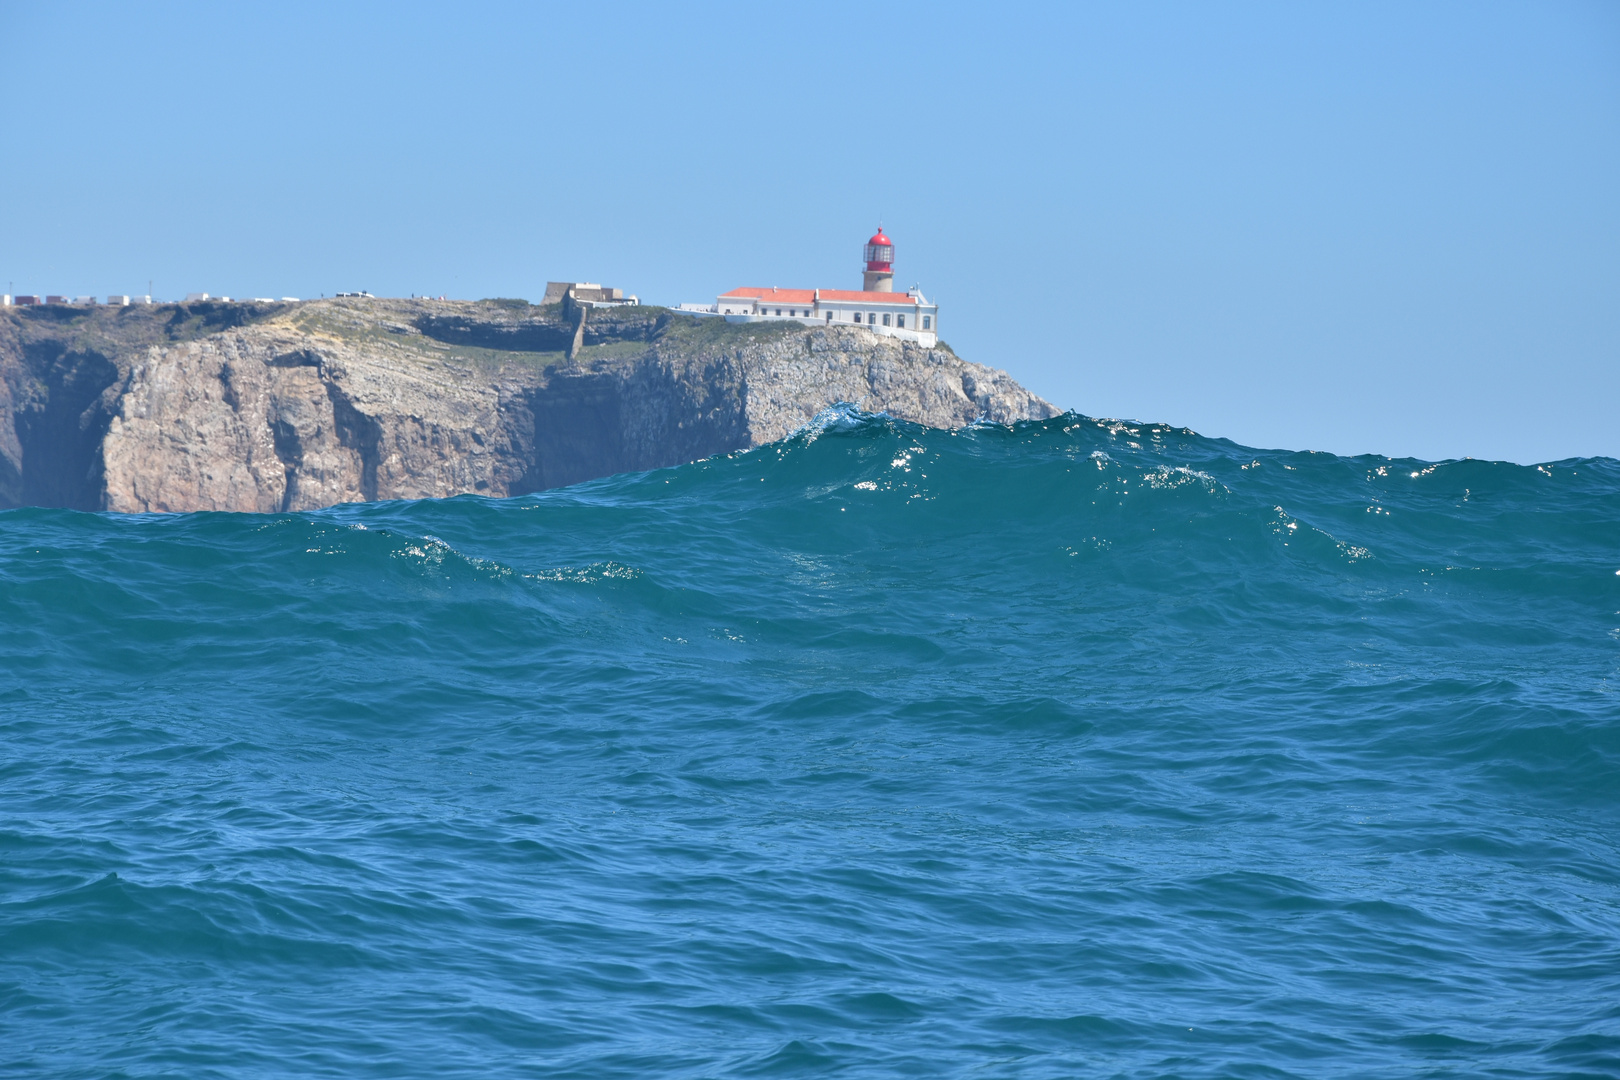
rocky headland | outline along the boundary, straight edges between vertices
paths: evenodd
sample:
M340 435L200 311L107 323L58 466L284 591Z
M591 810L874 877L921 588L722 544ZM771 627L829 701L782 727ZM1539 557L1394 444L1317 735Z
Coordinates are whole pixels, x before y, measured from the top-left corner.
M470 302L347 298L282 304L204 303L117 307L52 306L0 309L0 508L30 505L127 512L219 510L270 512L313 509L347 501L444 497L464 493L515 495L621 472L672 465L780 439L839 400L935 427L1044 418L1060 411L997 370L961 360L945 345L929 349L855 329L812 328L797 323L734 325L646 306L590 311L581 343L561 308L501 300Z

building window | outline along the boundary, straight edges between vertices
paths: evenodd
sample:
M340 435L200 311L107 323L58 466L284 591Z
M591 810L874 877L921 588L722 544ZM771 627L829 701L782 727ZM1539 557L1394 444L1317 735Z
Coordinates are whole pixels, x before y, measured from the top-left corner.
M904 328L905 324L905 317L902 313L896 316L896 326L899 328Z
M854 315L854 321L859 324L862 320L862 316L861 313L857 312Z
M891 323L891 316L886 312L883 316L883 325L888 327Z
M867 315L867 321L869 325L876 325L877 319L877 313L873 312L869 312Z
M782 309L777 309L776 308L775 313L778 317L782 315Z
M931 328L931 316L922 316L922 330L928 330Z
M834 313L830 311L826 312L826 320L829 324L832 320L833 322Z

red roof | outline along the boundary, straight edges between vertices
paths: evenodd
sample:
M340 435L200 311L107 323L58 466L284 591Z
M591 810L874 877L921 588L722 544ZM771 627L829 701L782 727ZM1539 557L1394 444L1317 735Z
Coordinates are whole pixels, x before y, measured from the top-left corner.
M833 290L819 290L823 301L868 303L873 304L918 304L917 299L904 293Z
M768 302L795 305L808 305L814 302L814 290L794 289L780 289L764 287L744 287L722 294L723 297L754 299L762 299Z
M797 305L809 305L813 303L818 290L782 289L763 287L743 287L721 294L722 298L749 299L758 299L770 304ZM828 302L874 304L897 304L916 305L918 300L904 293L855 291L820 289L819 294L821 301Z
M887 246L893 246L892 241L885 235L880 227L877 233L869 239L868 243L873 244Z

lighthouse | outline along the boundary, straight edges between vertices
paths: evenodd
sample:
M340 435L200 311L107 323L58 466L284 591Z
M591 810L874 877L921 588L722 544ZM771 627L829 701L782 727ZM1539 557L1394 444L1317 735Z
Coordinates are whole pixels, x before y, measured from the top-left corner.
M893 291L894 244L880 227L863 248L865 270L862 290L804 289L750 286L733 289L718 296L714 304L681 304L681 311L694 315L724 317L727 322L746 323L786 320L812 326L860 330L932 348L938 344L938 305L929 301L917 286L898 294Z
M888 293L893 291L893 275L894 247L892 241L884 234L881 225L876 234L871 237L864 247L865 270L863 280L863 291Z

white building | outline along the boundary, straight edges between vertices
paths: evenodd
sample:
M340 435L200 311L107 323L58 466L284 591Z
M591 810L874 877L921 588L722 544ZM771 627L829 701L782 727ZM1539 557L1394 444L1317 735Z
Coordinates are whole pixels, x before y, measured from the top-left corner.
M639 305L639 299L635 294L626 295L621 288L606 287L596 283L582 282L548 282L546 290L541 301L541 306L562 302L571 292L574 303L589 308Z
M682 309L693 313L718 315L730 322L796 321L804 324L854 327L932 347L938 343L938 309L915 287L900 295L892 291L894 246L881 229L868 241L864 251L865 270L862 290L784 289L773 287L741 287L719 295L714 306L682 305Z

